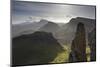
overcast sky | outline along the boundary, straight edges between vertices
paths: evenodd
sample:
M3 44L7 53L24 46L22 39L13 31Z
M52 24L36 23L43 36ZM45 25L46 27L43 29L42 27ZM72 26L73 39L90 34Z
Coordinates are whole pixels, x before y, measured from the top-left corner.
M14 1L12 4L12 23L16 24L18 23L22 23L26 21L39 21L41 19L47 19L47 20L59 23L67 23L71 18L76 17L82 17L95 19L95 6L88 6L72 5L56 4L41 3L37 2L26 2Z

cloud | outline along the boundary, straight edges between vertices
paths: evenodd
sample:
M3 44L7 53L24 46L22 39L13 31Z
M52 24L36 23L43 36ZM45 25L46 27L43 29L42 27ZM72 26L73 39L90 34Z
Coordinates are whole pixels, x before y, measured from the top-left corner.
M95 18L95 6L82 6L82 5L64 5L64 4L50 4L50 3L40 3L40 2L23 2L23 1L15 1L12 3L12 15L15 17L14 20L16 20L17 22L18 18L22 18L22 20L21 19L19 19L21 21L25 19L23 17L25 17L25 16L28 17L28 16L34 16L35 17L36 16L36 17L42 17L47 19L52 20L54 21L54 19L56 19L55 21L57 21L57 22L61 20L63 20L63 22L65 22L67 18L71 18L71 17L77 17L77 16L81 16L81 17L87 17L87 18ZM50 18L53 18L53 19L50 19ZM15 16L17 16L16 18ZM58 21L57 21L58 18Z

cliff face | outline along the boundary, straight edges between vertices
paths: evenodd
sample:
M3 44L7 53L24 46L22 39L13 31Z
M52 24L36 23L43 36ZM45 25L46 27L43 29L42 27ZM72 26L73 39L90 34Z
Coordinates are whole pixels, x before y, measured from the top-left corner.
M48 63L53 60L54 60L54 59L57 55L59 52L63 51L63 49L57 41L52 35L51 33L43 32L35 32L35 33L27 35L23 35L15 38L13 38L12 45L13 50L12 48L13 53L12 51L13 57L13 65L20 65L35 64L41 64Z
M91 19L82 17L76 17L78 18L73 18L69 21L70 22L62 26L64 27L60 28L62 29L58 31L56 35L56 38L59 39L64 40L62 41L66 40L64 41L70 44L71 44L73 39L74 39L77 28L77 26L79 23L80 21L83 25L84 24L86 35L85 33L86 37L87 44L88 42L88 33L94 29L96 25L96 20L95 19Z
M84 25L83 23L79 23L76 30L75 37L72 41L71 51L72 49L72 51L70 55L73 55L70 57L71 59L70 63L71 62L82 62L86 61L86 37Z
M96 59L96 28L94 28L88 35L88 39L89 43L88 44L90 47L91 52L90 57L91 61L95 61Z

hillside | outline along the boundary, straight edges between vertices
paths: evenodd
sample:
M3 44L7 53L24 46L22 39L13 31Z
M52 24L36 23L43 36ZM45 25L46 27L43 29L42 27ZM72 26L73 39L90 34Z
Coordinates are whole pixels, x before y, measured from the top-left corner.
M20 65L35 64L41 64L48 63L54 60L59 53L63 51L64 51L64 50L57 41L52 35L51 33L43 32L35 32L35 33L27 35L23 35L15 38L13 38L12 43L12 49L13 53L12 51L13 55L12 53L13 61L13 65Z
M47 22L48 24L48 21L43 19L42 19L38 22L24 22L20 24L12 24L12 37L16 37L24 34L30 34L36 31L41 27L45 25Z
M57 26L59 25L53 22L48 21L48 23L41 27L40 27L39 31L49 32L54 33L61 27Z

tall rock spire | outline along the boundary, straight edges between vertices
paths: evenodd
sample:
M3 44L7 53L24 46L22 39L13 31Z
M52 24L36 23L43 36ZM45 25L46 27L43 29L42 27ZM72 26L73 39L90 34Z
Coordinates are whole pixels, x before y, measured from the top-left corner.
M83 23L78 23L75 35L75 37L72 42L71 50L72 50L70 55L70 59L72 59L68 61L73 62L82 62L86 61L86 39L85 28Z

